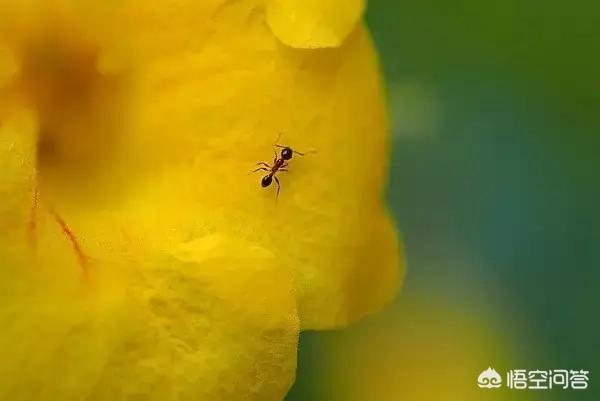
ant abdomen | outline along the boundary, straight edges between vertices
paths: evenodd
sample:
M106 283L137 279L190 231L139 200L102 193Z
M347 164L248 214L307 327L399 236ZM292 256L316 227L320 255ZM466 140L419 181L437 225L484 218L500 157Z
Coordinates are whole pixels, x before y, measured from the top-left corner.
M270 174L265 176L264 176L261 182L261 186L264 188L265 188L271 185L272 181L272 175Z

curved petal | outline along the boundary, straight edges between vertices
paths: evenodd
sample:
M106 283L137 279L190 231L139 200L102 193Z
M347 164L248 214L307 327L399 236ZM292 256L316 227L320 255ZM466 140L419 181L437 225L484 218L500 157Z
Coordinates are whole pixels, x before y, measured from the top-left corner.
M361 27L340 48L324 51L298 52L269 45L262 33L228 36L229 45L209 50L215 57L189 57L154 65L152 73L145 76L143 102L138 103L140 132L153 134L144 138L147 161L156 198L150 204L160 203L165 209L161 214L183 222L176 231L226 230L272 250L284 265L291 268L296 279L300 318L303 329L336 327L352 322L377 309L391 298L398 277L399 259L391 250L385 252L388 259L372 257L370 263L357 264L356 260L369 260L368 246L373 234L389 222L384 215L382 196L388 162L386 115L376 61L368 35ZM289 162L289 171L276 174L282 186L278 199L276 182L264 190L259 182L267 170L249 174L261 160L272 165L275 140L307 154L294 156ZM241 58L237 50L257 41L266 42L259 52L249 51ZM392 229L384 229L380 237L383 245L397 240ZM355 291L358 278L369 291ZM222 65L218 74L195 74L196 71L214 71ZM189 219L176 217L189 209ZM167 89L159 85L166 80L172 84ZM154 95L159 86L161 97Z
M281 401L294 378L298 328L295 304L288 274L267 250L222 235L197 239L156 257L154 261L133 270L130 265L95 264L96 274L83 288L66 276L58 280L49 274L42 277L37 270L34 279L23 273L36 266L9 265L2 259L0 302L0 321L3 325L0 340L2 363L0 367L0 395L1 399L46 401L63 400L123 401L132 399L157 400L192 400L229 401L233 399Z
M368 239L364 245L358 249L354 262L349 264L352 268L339 274L342 276L346 276L349 296L347 300L348 306L342 305L338 314L332 316L332 321L341 324L354 320L356 316L364 316L376 312L381 306L390 303L397 293L404 279L405 271L405 259L401 241L398 237L394 224L386 214L373 215ZM323 277L334 282L340 279L335 276L329 277ZM322 303L328 301L323 298Z
M267 21L274 34L286 45L297 48L313 48L338 47L354 29L365 9L365 0L267 0Z
M18 65L14 55L11 49L0 41L0 91L6 85L11 82L18 70Z
M388 251L389 259L371 258L376 267L355 262L366 259L373 236L381 235L383 245L394 241L393 229L378 235L384 210L382 196L389 161L387 119L376 57L366 29L360 24L338 48L306 51L282 46L265 24L263 10L252 2L202 2L197 10L186 2L167 8L169 18L156 5L137 13L141 3L131 0L122 4L92 2L102 10L85 11L81 2L60 1L77 8L61 27L64 33L40 37L54 45L55 54L40 53L54 62L39 64L35 50L31 64L42 66L32 97L40 103L39 126L46 129L39 134L55 143L55 151L40 152L48 161L41 174L40 203L54 207L83 242L84 251L91 259L123 261L120 250L140 246L148 252L221 232L270 250L294 278L300 317L303 329L333 327L349 323L380 307L392 295L388 283L397 281L397 259ZM301 157L297 152L289 163L289 171L276 173L282 187L278 200L275 186L260 188L261 175L249 175L259 161L273 162L274 143L282 132L279 142L300 152L317 151ZM70 82L55 71L70 70L86 90L59 91ZM39 42L27 42L29 51L38 49ZM57 175L61 186L48 179ZM61 69L43 69L56 64Z
M26 236L28 219L30 214L34 188L34 178L36 138L36 126L35 119L29 111L22 109L3 105L0 99L0 172L0 236L0 244L5 248L13 248L16 252L23 251L23 240Z

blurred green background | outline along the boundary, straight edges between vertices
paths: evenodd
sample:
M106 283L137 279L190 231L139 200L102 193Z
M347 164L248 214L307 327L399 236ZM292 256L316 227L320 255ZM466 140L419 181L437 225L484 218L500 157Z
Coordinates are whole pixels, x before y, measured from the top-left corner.
M382 313L340 332L304 333L301 338L298 379L287 400L298 401L591 400L600 400L600 143L600 3L511 0L413 1L371 0L366 18L379 51L387 84L393 140L389 204L403 234L408 259L408 275L401 297ZM583 369L591 371L588 390L481 390L476 387L477 375L490 365L503 374L510 369Z

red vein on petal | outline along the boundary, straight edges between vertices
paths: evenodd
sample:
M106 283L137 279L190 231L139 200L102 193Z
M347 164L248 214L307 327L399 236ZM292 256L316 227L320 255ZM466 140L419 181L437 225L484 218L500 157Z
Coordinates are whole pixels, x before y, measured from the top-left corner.
M88 270L87 265L88 258L83 251L81 246L74 233L67 224L54 210L50 210L50 212L61 228L63 232L67 237L71 243L79 262L84 274L87 275Z
M38 197L39 196L37 187L36 187L33 194L32 203L29 216L28 229L27 229L29 241L33 249L36 247L36 241L37 219Z

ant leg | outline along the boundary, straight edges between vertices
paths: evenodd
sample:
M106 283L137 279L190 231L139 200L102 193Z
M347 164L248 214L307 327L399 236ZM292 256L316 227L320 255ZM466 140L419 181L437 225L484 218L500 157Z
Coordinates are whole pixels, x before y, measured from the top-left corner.
M280 168L280 169L277 170L282 172L286 172L290 171L284 168Z
M270 165L265 162L258 162L257 165L263 166L267 168L270 168Z
M282 145L278 143L282 135L281 131L278 135L277 140L275 142L274 146L280 148L286 148L287 146Z
M270 170L264 167L260 167L252 171L252 173L259 171L270 171Z
M274 156L273 165L275 165L277 161L278 157L278 155L276 151L274 151Z
M279 181L277 177L274 176L274 178L276 182L278 187L277 190L277 194L276 199L278 199L280 192L281 186Z

